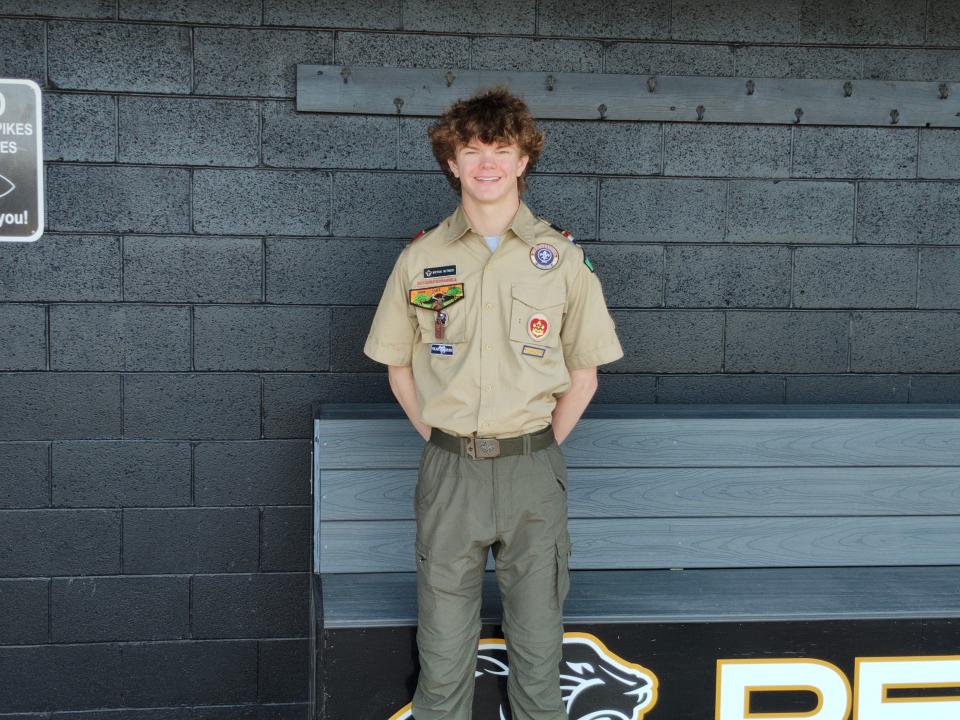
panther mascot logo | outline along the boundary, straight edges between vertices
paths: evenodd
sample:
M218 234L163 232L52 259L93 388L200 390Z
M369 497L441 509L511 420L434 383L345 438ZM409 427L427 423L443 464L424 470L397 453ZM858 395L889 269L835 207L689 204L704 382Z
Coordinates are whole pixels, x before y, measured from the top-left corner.
M627 661L609 650L600 639L590 633L566 632L563 638L563 653L560 678L563 701L570 720L641 720L656 704L658 693L658 679L650 670L638 664ZM504 688L509 670L504 639L480 639L476 674L475 717L485 720L511 720L510 711L499 700L505 695ZM414 720L410 702L391 716L388 720Z

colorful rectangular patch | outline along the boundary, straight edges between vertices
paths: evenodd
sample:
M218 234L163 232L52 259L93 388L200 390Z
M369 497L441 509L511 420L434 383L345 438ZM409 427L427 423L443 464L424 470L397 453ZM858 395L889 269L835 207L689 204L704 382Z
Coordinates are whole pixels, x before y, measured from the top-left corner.
M524 345L521 351L521 354L539 358L543 358L545 356L546 348L537 346L528 345Z
M415 306L433 310L441 310L464 298L463 283L458 283L417 289L409 289L409 302Z
M455 276L457 272L455 265L451 265L447 266L443 266L424 268L423 273L424 278L438 278L450 276Z
M430 352L432 355L453 356L454 352L454 346L447 344L431 344Z

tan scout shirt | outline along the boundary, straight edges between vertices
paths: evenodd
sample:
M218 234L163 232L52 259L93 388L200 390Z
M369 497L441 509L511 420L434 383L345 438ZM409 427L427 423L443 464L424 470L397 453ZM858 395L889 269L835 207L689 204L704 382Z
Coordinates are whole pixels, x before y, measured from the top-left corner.
M584 263L583 250L541 219L535 218L523 201L496 251L492 255L483 238L472 230L462 206L432 230L413 241L402 251L389 277L363 351L376 362L399 366L412 365L423 422L453 434L508 437L540 430L550 423L556 399L570 388L569 370L596 366L624 356L598 279ZM442 339L436 339L437 305L432 297L440 296L446 318ZM554 255L559 257L553 267L542 269L531 260L531 253L542 243L541 264L549 265Z

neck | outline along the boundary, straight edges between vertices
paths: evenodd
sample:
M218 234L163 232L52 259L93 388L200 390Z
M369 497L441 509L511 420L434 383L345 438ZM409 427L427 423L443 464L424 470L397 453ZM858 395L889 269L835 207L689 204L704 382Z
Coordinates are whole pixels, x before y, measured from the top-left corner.
M506 198L502 202L494 204L478 203L470 197L462 197L462 203L464 211L467 216L474 231L483 236L501 236L509 226L520 205L519 194Z

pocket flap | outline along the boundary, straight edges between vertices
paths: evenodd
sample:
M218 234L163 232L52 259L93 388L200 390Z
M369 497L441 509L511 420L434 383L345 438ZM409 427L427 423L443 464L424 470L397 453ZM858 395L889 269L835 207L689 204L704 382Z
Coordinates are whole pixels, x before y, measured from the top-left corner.
M512 285L512 297L525 304L535 308L544 309L564 304L565 300L565 291L563 287L544 285Z

